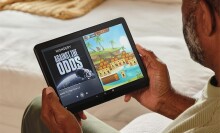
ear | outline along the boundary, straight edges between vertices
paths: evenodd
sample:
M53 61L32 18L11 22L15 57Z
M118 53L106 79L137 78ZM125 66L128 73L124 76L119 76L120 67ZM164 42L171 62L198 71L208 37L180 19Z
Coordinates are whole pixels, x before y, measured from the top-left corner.
M201 11L200 16L201 14L201 19L200 23L204 26L202 26L203 30L206 35L211 36L214 31L215 27L214 29L215 25L215 22L214 17L215 19L213 12L208 4L205 0L201 0L199 3L199 4Z

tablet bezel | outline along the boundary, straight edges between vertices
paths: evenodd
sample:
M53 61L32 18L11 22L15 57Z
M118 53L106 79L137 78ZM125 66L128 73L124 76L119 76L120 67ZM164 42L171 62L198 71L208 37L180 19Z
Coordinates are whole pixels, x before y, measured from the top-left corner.
M41 43L35 46L34 49L35 54L39 63L45 79L48 85L54 88L56 88L56 87L52 79L52 77L49 71L49 69L43 56L42 50L60 43L67 42L91 33L107 28L111 27L115 25L122 24L123 27L130 43L142 72L144 77L135 81L126 84L104 92L91 97L72 104L65 106L67 109L73 113L83 110L96 105L100 104L118 97L128 93L135 90L140 89L149 85L149 79L147 75L147 71L145 69L144 65L138 52L135 46L135 44L127 25L127 24L124 18L118 18L113 20L112 20L86 29L69 34L49 41ZM60 96L59 95L56 89L54 89L58 96ZM60 101L62 104L61 100Z

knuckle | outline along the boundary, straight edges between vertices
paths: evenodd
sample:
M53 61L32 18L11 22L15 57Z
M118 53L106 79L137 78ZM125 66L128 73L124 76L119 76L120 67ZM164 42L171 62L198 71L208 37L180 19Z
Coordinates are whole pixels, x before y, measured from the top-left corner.
M157 58L157 60L162 66L166 66L166 64L159 58Z
M167 68L167 65L161 61L161 65L166 68Z
M155 55L154 54L154 52L150 50L148 50L149 54Z
M167 69L167 65L165 63L161 63L162 67L165 69Z
M62 123L67 121L68 120L70 116L66 114L62 114L64 115L61 115L59 121L61 125Z

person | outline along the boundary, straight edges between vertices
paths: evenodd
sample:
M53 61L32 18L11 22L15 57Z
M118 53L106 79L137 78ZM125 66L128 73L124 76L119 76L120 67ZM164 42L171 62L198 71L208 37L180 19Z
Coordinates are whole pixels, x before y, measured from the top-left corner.
M220 55L220 0L183 0L182 7L183 29L184 36L192 59L204 66L212 70L216 73L208 82L203 91L202 97L198 100L193 99L176 93L171 84L169 74L166 65L158 59L156 55L152 52L143 48L139 45L137 45L138 51L147 70L150 80L150 85L148 88L144 88L138 91L125 95L124 101L128 103L131 98L135 98L139 102L145 107L151 110L174 120L163 132L166 133L195 132L216 133L220 133ZM24 114L22 125L22 133L31 132L48 132L59 133L63 132L68 133L80 133L84 132L95 133L115 133L119 132L88 114L81 112L75 115L73 115L59 104L59 100L53 89L49 87L43 90L42 99L42 109L40 103L41 99L39 98L33 100L26 110ZM40 115L44 123L39 119ZM88 120L82 121L80 119L87 119Z

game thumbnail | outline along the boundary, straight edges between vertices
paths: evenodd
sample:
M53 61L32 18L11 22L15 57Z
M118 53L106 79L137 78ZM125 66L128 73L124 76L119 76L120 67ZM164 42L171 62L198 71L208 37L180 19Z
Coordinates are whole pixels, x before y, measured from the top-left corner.
M143 78L143 75L136 58L130 45L129 41L125 32L123 28L122 24L120 24L115 26L98 31L84 36L83 38L86 46L92 59L92 60L102 84L105 91L130 82L134 81L138 79Z

